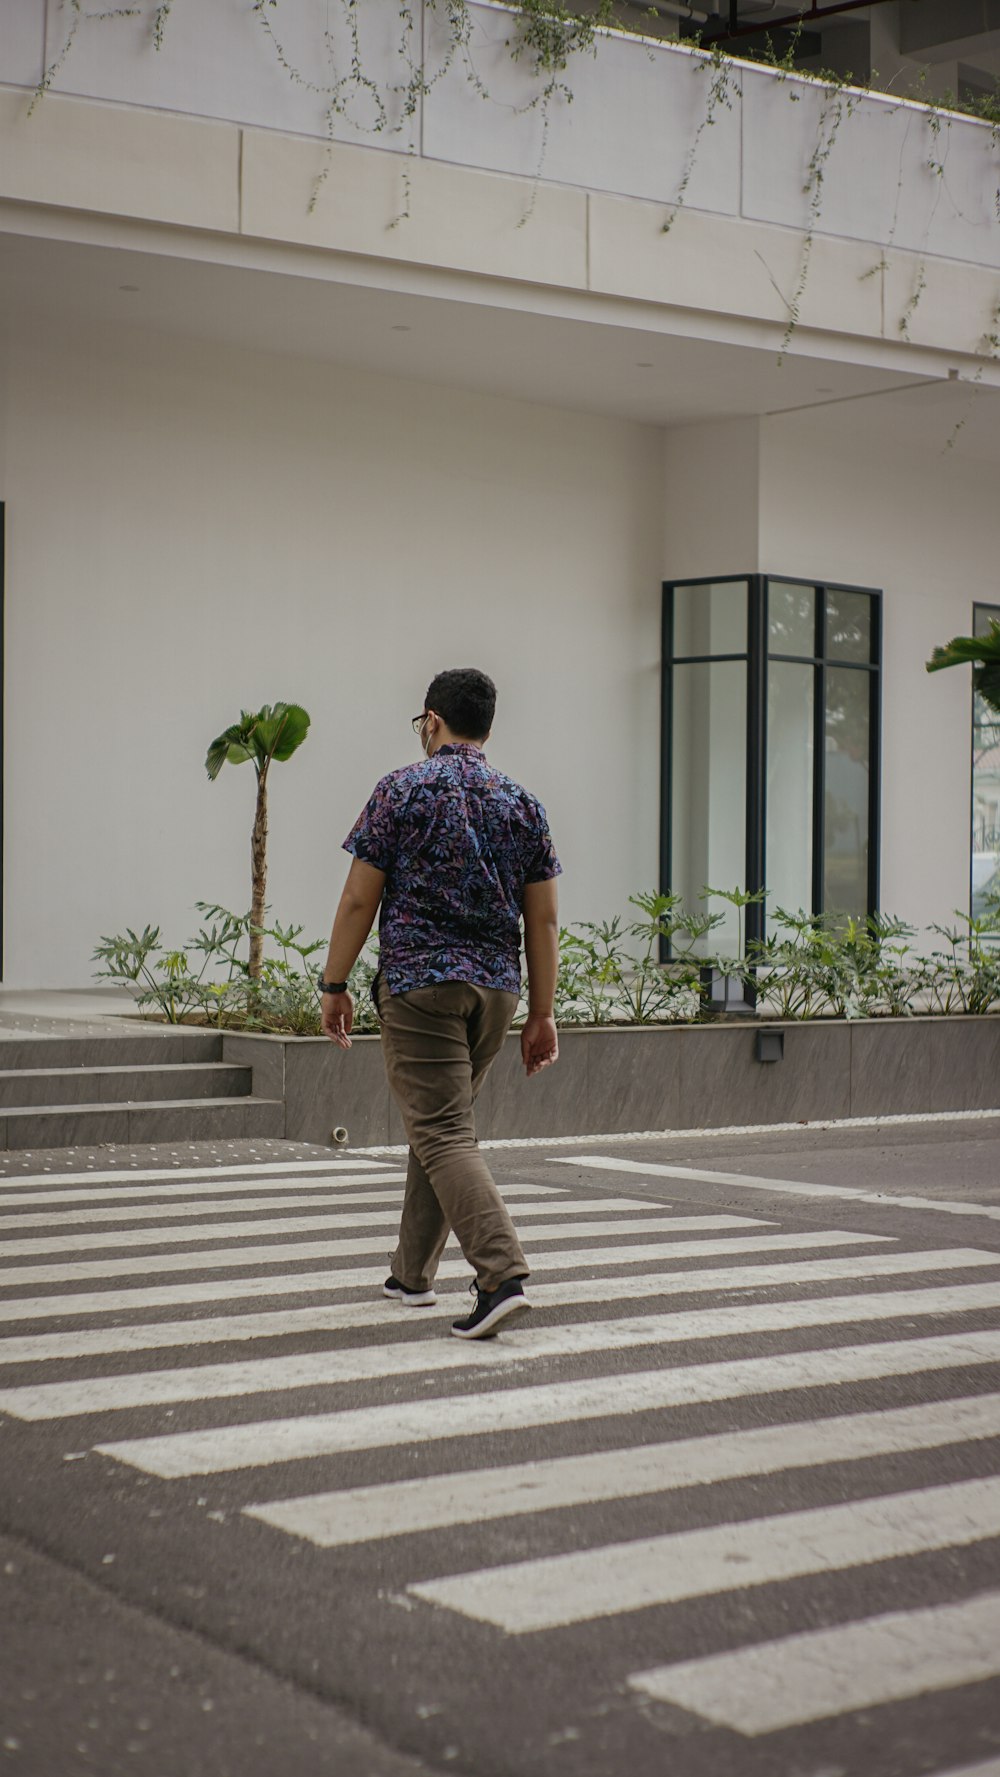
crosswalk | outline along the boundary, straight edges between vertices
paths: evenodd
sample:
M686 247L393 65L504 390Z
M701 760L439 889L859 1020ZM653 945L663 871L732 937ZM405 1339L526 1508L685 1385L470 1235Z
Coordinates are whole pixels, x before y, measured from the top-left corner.
M12 1424L57 1426L115 1474L147 1477L171 1487L214 1476L234 1490L236 1520L330 1562L371 1560L373 1595L407 1600L419 1659L420 1624L463 1623L469 1636L503 1634L510 1648L546 1645L548 1666L583 1628L623 1640L608 1669L637 1722L660 1710L757 1744L788 1730L864 1720L903 1702L1000 1684L1000 1253L988 1244L937 1243L926 1219L914 1241L869 1225L864 1205L825 1204L839 1225L795 1225L701 1201L681 1171L628 1162L621 1196L607 1194L610 1156L574 1162L572 1183L536 1152L503 1186L532 1264L532 1317L495 1341L462 1343L447 1336L469 1269L451 1244L441 1265L439 1310L406 1311L380 1294L404 1179L378 1158L18 1176L0 1182L0 1411ZM826 1592L865 1572L904 1576L931 1561L934 1596L859 1586L856 1611L822 1610ZM997 1760L965 1760L967 1777L994 1777ZM694 1600L718 1605L692 1627Z

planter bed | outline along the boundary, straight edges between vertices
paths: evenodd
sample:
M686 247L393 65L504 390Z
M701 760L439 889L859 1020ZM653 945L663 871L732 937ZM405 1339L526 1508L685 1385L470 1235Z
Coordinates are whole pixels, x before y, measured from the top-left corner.
M509 1139L812 1121L936 1111L986 1110L1000 1107L1000 1016L938 1016L878 1020L726 1023L668 1026L568 1027L560 1032L560 1062L530 1082L523 1075L516 1032L509 1036L488 1077L477 1105L477 1127L481 1139ZM402 1123L387 1091L378 1035L356 1037L350 1052L337 1051L327 1039L223 1033L223 1060L252 1068L254 1096L285 1101L285 1139L329 1145L339 1129L353 1148L404 1142ZM757 1031L784 1032L784 1059L767 1063L757 1060Z

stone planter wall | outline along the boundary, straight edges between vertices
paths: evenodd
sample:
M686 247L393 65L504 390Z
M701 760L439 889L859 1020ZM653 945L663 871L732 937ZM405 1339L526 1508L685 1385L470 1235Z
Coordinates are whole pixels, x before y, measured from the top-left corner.
M840 1119L845 1117L1000 1108L1000 1017L937 1018L765 1025L784 1030L784 1060L767 1064L756 1061L756 1024L565 1030L560 1033L561 1061L529 1082L523 1074L516 1033L509 1037L486 1082L476 1110L480 1139L508 1139ZM346 1128L351 1147L398 1144L406 1138L387 1089L378 1035L357 1037L350 1052L339 1051L324 1038L225 1035L224 1060L254 1068L254 1095L285 1099L285 1138L330 1145L334 1127Z

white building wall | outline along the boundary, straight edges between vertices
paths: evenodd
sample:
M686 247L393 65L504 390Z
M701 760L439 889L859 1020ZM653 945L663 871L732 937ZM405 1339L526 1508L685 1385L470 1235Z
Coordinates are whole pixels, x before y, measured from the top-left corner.
M248 903L252 770L228 768L210 785L202 768L207 743L244 708L283 697L305 703L314 725L302 752L272 773L270 899L276 916L325 934L347 864L339 845L379 775L417 756L408 724L435 669L476 662L497 678L500 702L491 757L543 797L565 866L564 916L604 916L657 876L660 435L655 430L288 359L221 351L148 335L78 329L71 337L19 336L8 347L0 456L8 518L6 986L87 985L97 935L152 921L177 943L195 928L195 900Z

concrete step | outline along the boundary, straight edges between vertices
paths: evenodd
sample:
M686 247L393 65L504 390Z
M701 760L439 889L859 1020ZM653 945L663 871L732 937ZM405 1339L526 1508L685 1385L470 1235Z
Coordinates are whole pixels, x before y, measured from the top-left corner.
M223 1040L220 1032L177 1026L156 1027L152 1035L140 1025L138 1033L65 1036L30 1036L19 1034L0 1037L0 1070L53 1068L167 1065L175 1063L221 1061Z
M162 1100L233 1098L249 1095L252 1089L252 1069L215 1062L176 1062L166 1065L137 1065L13 1068L0 1070L0 1117L8 1107L14 1109L87 1103L141 1103Z
M164 1099L139 1103L106 1103L50 1104L0 1110L0 1149L38 1149L106 1144L136 1145L160 1142L284 1137L285 1111L283 1101L239 1096L227 1098Z

